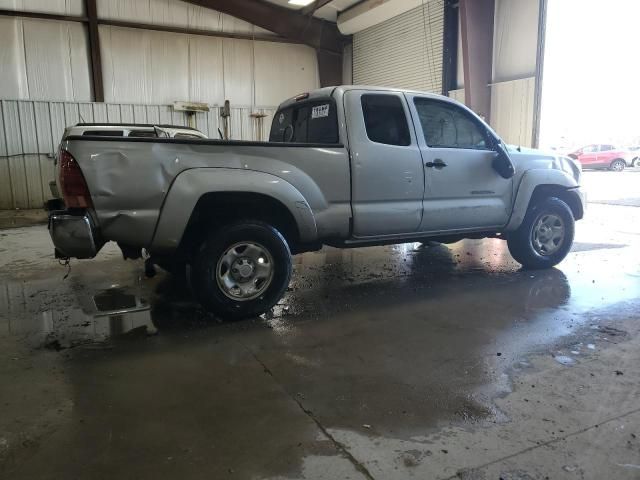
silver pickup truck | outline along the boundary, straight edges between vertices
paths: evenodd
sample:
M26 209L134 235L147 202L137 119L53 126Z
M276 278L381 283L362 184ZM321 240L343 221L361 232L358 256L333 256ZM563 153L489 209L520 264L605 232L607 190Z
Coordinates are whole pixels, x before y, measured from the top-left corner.
M107 241L117 242L126 258L140 258L143 248L157 264L171 271L188 271L195 295L205 308L221 316L239 318L260 314L270 309L283 295L292 274L291 255L327 246L354 247L428 240L452 242L465 238L505 238L513 258L527 268L546 268L557 264L569 253L574 237L574 221L583 218L584 197L580 187L581 168L569 158L510 148L477 116L464 106L446 97L418 92L372 87L346 86L321 89L284 101L274 115L269 142L250 142L167 138L123 138L85 135L65 137L59 152L59 186L65 206L50 210L49 228L58 258L93 258Z

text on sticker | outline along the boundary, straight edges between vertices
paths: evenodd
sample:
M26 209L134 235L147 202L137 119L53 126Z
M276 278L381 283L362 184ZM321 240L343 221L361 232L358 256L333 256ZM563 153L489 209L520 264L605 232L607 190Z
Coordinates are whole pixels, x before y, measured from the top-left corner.
M330 105L328 104L324 104L326 105L319 105L312 108L312 114L311 118L313 119L325 117L328 117L329 113L329 109Z

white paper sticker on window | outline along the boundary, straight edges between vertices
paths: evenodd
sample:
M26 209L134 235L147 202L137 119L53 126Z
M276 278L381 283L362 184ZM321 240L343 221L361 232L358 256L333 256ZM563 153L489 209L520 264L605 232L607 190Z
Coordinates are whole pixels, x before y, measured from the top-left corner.
M325 117L328 117L329 113L329 109L330 105L328 104L324 104L326 105L319 105L312 108L312 114L311 118L314 119Z

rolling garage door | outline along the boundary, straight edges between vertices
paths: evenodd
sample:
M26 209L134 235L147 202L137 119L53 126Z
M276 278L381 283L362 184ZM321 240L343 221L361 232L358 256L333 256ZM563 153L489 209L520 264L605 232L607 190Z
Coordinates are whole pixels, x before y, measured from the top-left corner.
M443 32L444 28L444 0L425 0L423 5L354 34L353 51L353 80L355 84L395 87L442 93Z

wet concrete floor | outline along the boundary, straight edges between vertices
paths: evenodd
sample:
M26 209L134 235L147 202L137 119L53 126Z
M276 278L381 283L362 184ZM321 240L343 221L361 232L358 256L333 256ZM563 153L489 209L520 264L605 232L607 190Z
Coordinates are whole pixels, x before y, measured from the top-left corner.
M640 207L593 203L584 222L579 222L575 249L558 268L546 271L521 271L500 240L466 241L451 245L410 244L352 250L327 249L297 257L291 289L270 316L228 324L204 314L193 301L185 284L161 272L154 279L144 279L140 262L121 262L118 250L108 245L94 261L74 262L68 279L62 280L67 270L53 261L45 226L0 231L0 479L132 478L349 479L457 478L472 479L640 478Z

